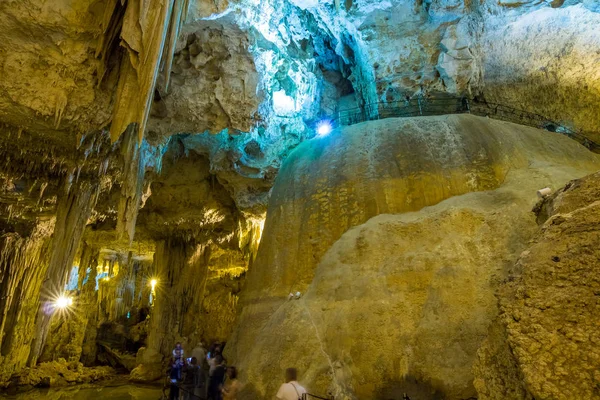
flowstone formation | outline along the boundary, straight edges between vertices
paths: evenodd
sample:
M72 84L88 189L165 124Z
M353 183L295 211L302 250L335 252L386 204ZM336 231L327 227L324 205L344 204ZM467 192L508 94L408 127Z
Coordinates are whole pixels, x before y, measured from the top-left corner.
M475 385L482 399L499 399L506 398L523 399L544 398L567 399L576 398L591 399L600 397L600 355L597 348L600 339L598 335L600 283L598 279L598 250L600 242L600 174L596 174L570 182L562 189L543 202L538 208L542 226L533 241L521 255L499 292L500 315L491 327L489 336L479 351L475 371Z
M415 399L443 398L462 399L476 396L472 370L478 348L487 336L487 328L498 313L494 293L536 230L535 216L530 212L536 200L535 190L546 186L557 188L572 177L584 175L599 168L600 159L563 136L478 117L460 116L387 120L362 124L332 132L330 136L305 142L288 158L277 179L271 199L263 239L240 300L241 314L227 353L240 368L249 384L247 398L263 398L276 391L282 369L292 364L302 371L301 381L318 394L332 393L338 398L391 398L407 393ZM289 300L288 293L302 292L300 300Z

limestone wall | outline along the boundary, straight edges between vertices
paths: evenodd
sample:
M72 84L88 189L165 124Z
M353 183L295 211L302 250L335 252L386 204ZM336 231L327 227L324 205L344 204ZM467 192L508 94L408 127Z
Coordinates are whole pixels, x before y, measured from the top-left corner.
M537 228L531 209L535 202L535 190L545 186L557 188L572 177L583 175L600 167L599 158L564 136L463 114L459 116L378 121L335 131L330 137L308 141L291 154L280 173L271 198L263 240L242 295L238 326L228 345L228 356L241 370L247 383L247 398L263 398L275 392L285 368L293 365L301 370L301 382L319 394L331 392L341 399L398 397L405 391L417 399L439 398L460 399L476 395L471 368L478 347L486 336L488 326L498 312L493 292ZM287 300L288 292L302 292L301 300Z
M475 383L481 399L546 399L594 399L600 397L600 355L598 351L600 315L600 283L598 279L600 236L600 175L597 173L568 184L565 188L547 201L551 211L532 244L522 253L516 266L498 294L501 312L491 329L487 340L479 351L475 370L476 378Z
M597 133L591 138L597 141L600 121L598 110L600 95L600 70L597 66L597 53L600 48L600 14L579 5L565 8L544 8L527 12L522 9L518 11L506 11L487 17L481 45L484 80L483 93L488 101L506 104L540 114L569 126Z

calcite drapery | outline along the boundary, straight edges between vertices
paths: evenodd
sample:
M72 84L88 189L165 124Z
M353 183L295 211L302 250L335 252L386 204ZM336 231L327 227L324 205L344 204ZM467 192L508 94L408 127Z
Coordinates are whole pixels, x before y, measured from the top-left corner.
M166 88L168 84L173 55L180 26L187 16L188 0L128 0L126 10L123 14L117 13L114 18L123 18L121 34L122 43L128 52L121 61L116 103L113 109L113 116L110 130L112 140L116 141L129 125L137 124L138 139L140 143L144 135L153 100L156 83L163 59L165 63ZM116 23L108 20L108 27ZM118 11L119 5L114 5Z

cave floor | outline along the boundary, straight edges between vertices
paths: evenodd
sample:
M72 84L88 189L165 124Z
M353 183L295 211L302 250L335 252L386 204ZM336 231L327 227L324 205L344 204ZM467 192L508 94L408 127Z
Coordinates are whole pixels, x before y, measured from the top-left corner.
M128 383L125 381L121 383L111 382L108 384L89 384L58 388L36 389L14 395L0 394L0 400L23 400L27 399L52 400L74 399L81 400L88 400L103 398L114 400L157 400L162 398L162 388L158 386L138 385Z

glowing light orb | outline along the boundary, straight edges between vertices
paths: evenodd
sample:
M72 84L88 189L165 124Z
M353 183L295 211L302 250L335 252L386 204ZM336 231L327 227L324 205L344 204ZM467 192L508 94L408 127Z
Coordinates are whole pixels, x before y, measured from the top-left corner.
M157 279L151 279L150 284L153 291L154 291L155 288L157 284Z
M325 136L332 132L332 128L333 130L331 123L328 121L321 121L317 126L317 134L320 136Z
M64 295L62 295L56 299L55 303L54 303L57 308L64 309L68 307L73 305L73 299Z

